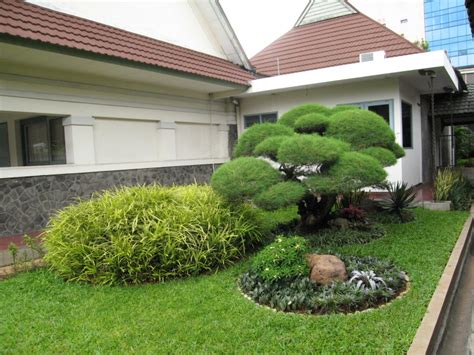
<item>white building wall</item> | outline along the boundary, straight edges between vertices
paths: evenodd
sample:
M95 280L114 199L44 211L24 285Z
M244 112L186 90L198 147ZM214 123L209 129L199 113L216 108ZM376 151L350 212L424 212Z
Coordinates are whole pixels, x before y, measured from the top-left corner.
M406 154L402 161L403 181L408 183L410 186L422 182L422 141L421 120L421 111L420 94L415 90L405 83L401 82L400 88L401 98L399 107L401 107L401 102L404 101L412 106L412 136L413 148L404 148ZM430 135L430 132L423 132L426 134ZM401 141L399 145L403 145Z
M241 114L239 127L243 127L243 122L244 116L254 114L269 112L277 112L279 117L292 108L298 105L306 103L317 103L332 107L337 105L384 100L393 100L394 130L397 143L402 144L401 127L401 110L400 87L398 79L394 78L388 78L381 80L373 80L362 82L301 90L242 98L240 106ZM394 166L387 168L389 181L403 181L402 168L402 159Z
M10 131L15 131L15 120L42 115L52 115L56 116L90 118L91 124L86 128L81 124L65 124L67 155L68 165L25 167L21 166L18 128L14 138L10 142L10 152L13 159L11 167L0 169L0 178L7 177L63 173L82 171L100 171L165 166L221 163L229 158L227 149L221 149L229 144L225 130L228 124L236 124L235 114L225 100L209 100L206 95L198 94L191 96L184 90L181 94L175 90L165 94L168 90L157 88L154 92L148 87L139 88L136 83L129 89L91 84L67 84L52 80L23 77L19 78L8 74L0 74L0 122L8 121ZM71 138L84 134L83 129L92 130L91 143L86 146ZM78 170L77 165L85 166Z

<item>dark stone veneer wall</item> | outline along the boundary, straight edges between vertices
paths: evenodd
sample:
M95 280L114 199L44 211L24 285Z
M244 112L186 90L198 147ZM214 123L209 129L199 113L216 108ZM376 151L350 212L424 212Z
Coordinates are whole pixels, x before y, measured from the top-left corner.
M195 165L193 166L183 166L130 170L99 172L45 176L0 179L0 236L14 235L34 231L38 231L45 227L50 216L60 209L72 203L78 198L89 198L92 193L117 186L158 183L166 185L176 184L201 183L207 183L213 171L213 165Z

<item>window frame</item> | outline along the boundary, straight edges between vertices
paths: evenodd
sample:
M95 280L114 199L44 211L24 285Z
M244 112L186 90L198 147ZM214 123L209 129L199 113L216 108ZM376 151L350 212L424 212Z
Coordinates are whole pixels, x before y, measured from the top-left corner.
M275 124L278 120L278 111L269 111L271 112L266 112L250 114L247 114L243 116L243 126L244 130L248 128L250 128L246 126L246 118L248 118L254 116L258 116L259 118L259 122L255 124L260 124L265 123L262 121L262 117L265 115L275 115Z
M401 117L401 128L402 148L405 149L414 149L413 128L413 105L405 100L401 100L401 105L400 109ZM410 146L405 146L404 137L404 125L403 106L404 104L410 107Z
M6 140L7 154L8 160L7 165L2 166L1 164L0 167L1 168L11 167L11 160L10 143L8 122L0 122L0 126L3 125L5 125L6 131Z
M23 160L23 166L35 166L54 165L58 165L67 164L67 159L65 155L64 160L53 161L52 156L52 151L51 132L51 128L50 121L58 119L63 119L63 117L39 116L20 120L21 144ZM26 127L31 124L36 124L41 122L44 122L46 126L47 137L48 153L48 160L35 162L30 162L30 158L28 152L26 131ZM64 126L63 128L63 135L64 133Z
M359 108L368 110L368 107L371 106L388 105L389 107L389 125L393 132L394 130L394 100L392 99L386 99L382 100L369 101L357 102L341 104L336 105L339 106L354 106L359 107Z

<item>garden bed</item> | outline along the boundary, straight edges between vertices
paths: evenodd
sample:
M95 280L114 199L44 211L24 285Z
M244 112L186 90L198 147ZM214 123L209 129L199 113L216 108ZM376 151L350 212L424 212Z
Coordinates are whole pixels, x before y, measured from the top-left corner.
M410 289L408 293L384 307L368 312L319 316L275 312L257 305L241 296L235 281L248 267L248 262L244 262L217 274L133 287L104 287L67 283L45 269L25 273L0 282L2 318L0 325L0 342L4 351L16 353L43 352L229 352L407 352L468 214L464 212L439 212L416 210L417 220L406 224L386 225L387 235L368 244L331 247L331 251L345 255L371 256L390 260L410 275Z

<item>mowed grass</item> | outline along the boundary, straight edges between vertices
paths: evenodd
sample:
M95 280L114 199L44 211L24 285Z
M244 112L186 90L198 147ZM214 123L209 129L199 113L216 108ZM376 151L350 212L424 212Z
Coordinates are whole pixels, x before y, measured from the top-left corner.
M392 260L409 274L412 288L405 296L382 308L349 315L312 316L280 313L259 307L241 295L236 286L236 279L245 269L247 261L216 274L151 285L127 287L99 287L66 283L46 269L24 273L0 283L0 353L98 353L125 352L148 353L186 353L207 352L224 353L301 352L347 352L356 353L379 352L399 353L407 351L419 325L438 281L468 214L464 212L436 212L416 210L417 220L404 225L387 225L388 235L367 245L347 246L333 250L341 253L355 255L371 255Z

